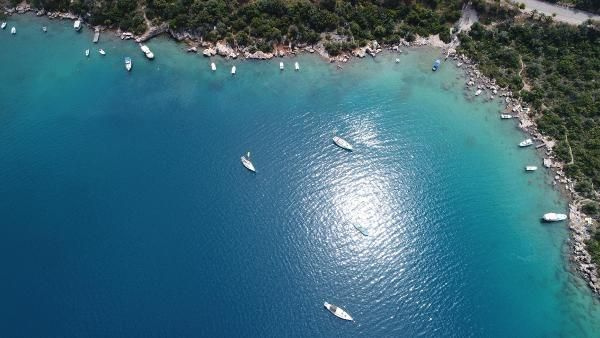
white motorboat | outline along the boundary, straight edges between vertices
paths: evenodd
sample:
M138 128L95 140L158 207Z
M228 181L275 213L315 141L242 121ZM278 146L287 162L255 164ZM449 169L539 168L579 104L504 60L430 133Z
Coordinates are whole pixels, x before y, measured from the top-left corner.
M231 74L234 75L236 74L236 66L233 66L231 69Z
M151 51L147 45L140 44L140 47L142 51L146 56L147 58L151 60L154 59L154 55Z
M562 221L567 219L567 215L566 214L554 213L547 213L543 215L542 219L546 222L557 222Z
M530 146L533 144L533 141L530 139L526 139L519 143L520 148L521 147L525 147Z
M126 56L124 60L125 64L125 67L127 71L131 71L132 67L132 62L131 58L127 57Z
M211 69L212 71L216 71L216 66L214 62L212 63L211 64Z
M80 21L79 19L74 22L73 26L76 31L79 31L81 28L81 19Z
M279 65L280 70L284 70L284 63L282 62L280 62Z
M536 166L526 166L525 169L525 171L535 171L539 168Z
M106 55L106 53L103 49L99 49L99 53L102 55Z
M5 29L7 25L7 23L6 22L2 22L1 26L0 27L1 29Z
M87 49L85 51L85 56L88 57L89 57L90 53L90 51L91 50Z
M241 159L241 161L244 166L244 167L253 172L256 172L256 170L253 164L250 160L250 152L248 152L246 156L242 156Z
M360 225L354 225L355 228L365 236L369 236L369 232L368 229Z
M475 94L477 96L479 96L482 92L482 90L480 89L478 89Z
M352 145L348 142L340 137L336 136L333 137L333 142L338 146L346 150L352 151L353 149Z
M13 26L11 29L11 34L14 34L12 35L16 34L16 28Z
M47 27L45 26L43 26L42 29L45 34L47 31Z
M502 119L511 119L515 116L508 114L501 114L500 117Z
M395 63L400 63L400 59L398 58L396 58L395 61Z
M300 70L300 67L298 62L295 62L295 70L298 71Z
M353 318L343 309L335 305L325 302L324 307L337 317L344 320L353 321Z

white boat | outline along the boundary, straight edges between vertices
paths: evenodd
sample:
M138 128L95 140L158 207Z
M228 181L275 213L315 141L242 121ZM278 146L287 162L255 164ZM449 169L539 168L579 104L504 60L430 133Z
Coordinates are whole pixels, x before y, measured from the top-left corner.
M396 58L395 61L395 63L400 63L400 59L398 58Z
M45 26L42 27L43 32L47 32L47 27Z
M369 232L368 229L362 226L358 225L354 225L355 228L365 236L369 236Z
M536 166L526 166L525 169L527 171L535 171L539 168Z
M12 35L16 34L16 28L13 26L11 29L11 34L14 34Z
M462 62L458 62L460 63L457 63L457 67L461 67L463 63Z
M99 53L102 55L106 55L106 53L103 49L99 49Z
M81 28L81 22L79 19L75 21L73 25L74 29L77 31L79 31Z
M241 161L244 166L244 167L253 172L256 172L256 170L253 164L250 160L250 152L248 152L246 156L242 156L241 159Z
M282 62L280 62L279 65L280 70L284 70L284 63Z
M231 74L234 75L236 74L236 66L233 66L231 69Z
M212 71L216 71L216 66L214 62L212 63L211 64L211 69Z
M141 49L148 59L152 60L154 58L154 54L151 51L147 45L140 44L140 47Z
M519 143L520 148L521 147L525 147L530 146L533 144L533 141L530 139L526 139Z
M563 214L555 213L547 213L543 215L542 219L546 222L557 222L562 221L567 219L567 215Z
M295 70L298 71L300 70L300 67L298 62L295 62Z
M502 119L511 119L515 116L508 114L501 114L500 117Z
M85 56L88 57L89 57L90 53L90 51L91 50L87 49L85 51Z
M125 64L125 67L127 71L131 71L132 67L132 62L131 58L127 57L126 56L124 60Z
M340 137L336 136L333 137L333 142L338 146L346 150L352 151L353 149L352 145L348 142Z
M324 307L337 317L344 320L353 321L353 318L343 309L335 305L325 302Z
M480 89L476 91L475 95L478 96L482 93L482 90Z
M5 29L7 25L7 23L6 22L2 22L1 27L0 25L1 29Z

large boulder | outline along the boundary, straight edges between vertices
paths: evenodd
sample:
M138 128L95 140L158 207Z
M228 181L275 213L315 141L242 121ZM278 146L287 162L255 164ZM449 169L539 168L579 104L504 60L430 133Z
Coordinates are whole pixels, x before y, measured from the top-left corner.
M221 42L217 42L216 47L217 54L224 57L229 56L235 53L233 49L225 43Z
M203 55L207 57L209 57L213 56L217 54L217 50L215 48L211 47L210 47L203 50Z

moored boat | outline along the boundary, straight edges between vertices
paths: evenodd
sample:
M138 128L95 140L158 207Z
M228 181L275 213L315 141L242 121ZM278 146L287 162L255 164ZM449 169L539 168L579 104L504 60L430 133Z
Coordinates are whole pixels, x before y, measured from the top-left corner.
M526 166L525 169L525 171L535 171L539 168L536 166Z
M140 48L147 58L151 60L154 58L154 54L151 51L147 45L144 45L140 43Z
M132 67L132 61L130 57L125 57L124 61L125 63L125 67L127 71L131 71Z
M0 29L5 29L7 25L7 23L6 22L2 22L0 27L2 28Z
M567 215L566 214L554 213L547 213L543 215L542 220L546 222L557 222L562 221L567 219Z
M298 71L300 70L300 67L298 62L295 62L295 70Z
M508 114L501 114L500 117L502 119L511 119L515 116Z
M211 69L212 71L216 71L216 66L214 62L212 63L211 64Z
M344 320L353 321L353 318L343 309L335 305L331 304L327 302L324 302L324 307L337 317Z
M352 145L347 141L338 136L334 136L333 139L333 141L337 146L346 150L352 151L353 149Z
M231 74L234 75L236 74L236 66L233 66L231 69Z
M526 139L519 143L520 148L521 147L525 147L530 146L533 144L533 141L530 139Z
M241 161L244 167L253 172L256 172L256 170L253 164L250 159L250 153L249 151L246 155L241 157Z
M47 28L48 27L44 26L43 25L42 30L45 34L47 32Z
M396 58L395 61L395 63L400 63L400 59L398 58Z
M80 31L81 27L81 20L78 19L77 21L76 19L73 25L73 26L76 31Z
M11 34L14 34L12 35L16 34L16 27L13 26L11 29Z
M282 62L280 62L279 65L280 70L284 70L284 63Z
M85 56L88 57L89 57L90 53L90 51L91 50L87 49L85 51Z
M439 69L441 62L438 58L434 63L432 67L432 71L437 71Z
M103 49L99 49L99 53L102 55L106 55L106 53Z

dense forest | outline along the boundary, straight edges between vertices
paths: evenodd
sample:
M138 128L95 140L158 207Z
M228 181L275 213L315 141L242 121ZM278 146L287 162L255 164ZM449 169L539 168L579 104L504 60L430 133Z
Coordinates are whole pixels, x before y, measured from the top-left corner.
M253 1L233 0L47 0L30 0L32 6L53 11L69 11L85 16L92 25L105 25L139 33L146 31L148 23L156 25L166 21L174 31L188 31L209 41L226 39L230 44L240 46L254 46L264 51L270 51L273 44L285 42L300 43L314 43L321 40L321 33L337 34L341 37L330 44L332 51L355 48L369 40L376 39L382 42L397 42L400 38L411 39L416 35L440 34L447 42L450 38L449 27L459 19L463 0L405 0L355 0L347 1L325 0L259 0Z

